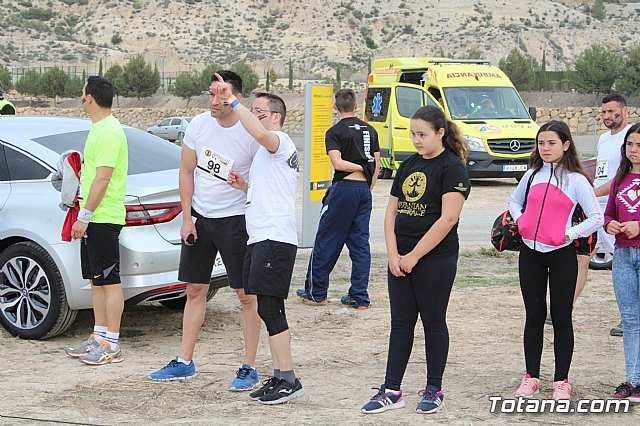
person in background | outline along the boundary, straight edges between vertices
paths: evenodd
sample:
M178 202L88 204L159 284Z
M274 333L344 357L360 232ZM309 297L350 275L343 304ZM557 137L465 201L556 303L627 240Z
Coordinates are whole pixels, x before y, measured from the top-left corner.
M4 92L2 87L0 85L0 115L15 115L16 113L16 109L14 105L9 101L4 98Z
M628 122L628 108L625 98L618 94L608 94L602 99L601 113L603 124L610 130L599 137L597 148L597 156L594 183L595 192L602 211L606 208L611 183L620 162L620 154L626 132L631 126ZM596 246L594 252L591 256L578 255L578 276L574 298L574 305L585 286L587 280L590 260L595 253L614 253L614 237L606 233L603 228L598 229ZM618 326L611 328L610 332L611 336L623 336L623 325L622 320Z
M370 302L368 290L371 257L369 239L369 226L372 207L372 193L380 167L380 152L377 132L373 127L355 116L357 106L354 92L350 89L343 89L336 92L334 107L338 112L339 122L328 130L325 137L326 150L335 171L332 183L323 200L323 205L305 282L305 288L297 290L297 294L306 305L324 305L328 303L327 295L329 284L329 277L345 244L347 245L352 262L351 283L348 293L341 298L342 303L361 310L369 308Z

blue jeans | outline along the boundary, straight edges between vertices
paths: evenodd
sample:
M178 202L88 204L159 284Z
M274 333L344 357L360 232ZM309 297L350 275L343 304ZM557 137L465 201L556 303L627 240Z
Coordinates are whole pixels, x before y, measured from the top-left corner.
M357 305L369 306L370 302L367 290L369 278L371 260L369 238L369 225L372 206L372 196L367 182L361 181L338 181L329 188L325 197L313 249L309 263L305 284L306 294L315 301L321 301L326 299L329 285L329 276L335 265L345 244L347 245L352 263L351 284L348 294L355 300Z
M616 247L614 252L613 269L613 282L615 295L621 316L624 330L623 343L626 368L626 381L634 385L640 385L640 247Z

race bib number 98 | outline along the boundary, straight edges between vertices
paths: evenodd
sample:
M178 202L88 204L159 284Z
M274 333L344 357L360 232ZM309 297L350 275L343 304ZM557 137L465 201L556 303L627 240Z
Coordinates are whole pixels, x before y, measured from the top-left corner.
M229 173L232 169L234 161L220 154L215 153L208 147L204 146L202 149L197 162L197 167L202 170L221 180L226 181Z

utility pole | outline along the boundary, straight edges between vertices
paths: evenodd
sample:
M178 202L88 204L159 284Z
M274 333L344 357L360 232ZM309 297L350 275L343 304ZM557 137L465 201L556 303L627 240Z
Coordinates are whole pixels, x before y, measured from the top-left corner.
M166 56L164 53L160 56L162 63L162 77L161 82L162 80L162 85L163 95L165 92L165 69L164 64Z

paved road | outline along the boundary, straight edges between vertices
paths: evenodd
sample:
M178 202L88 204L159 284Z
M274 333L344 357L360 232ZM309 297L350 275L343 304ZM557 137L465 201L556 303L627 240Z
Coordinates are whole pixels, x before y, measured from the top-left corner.
M502 205L490 208L475 208L468 206L464 206L459 225L459 236L462 248L467 247L490 247L489 236L491 227L495 219L501 212L505 210L505 206ZM370 225L370 242L373 250L384 250L385 248L383 223L385 211L381 209L372 210ZM301 241L302 212L299 208L297 217L299 238Z

